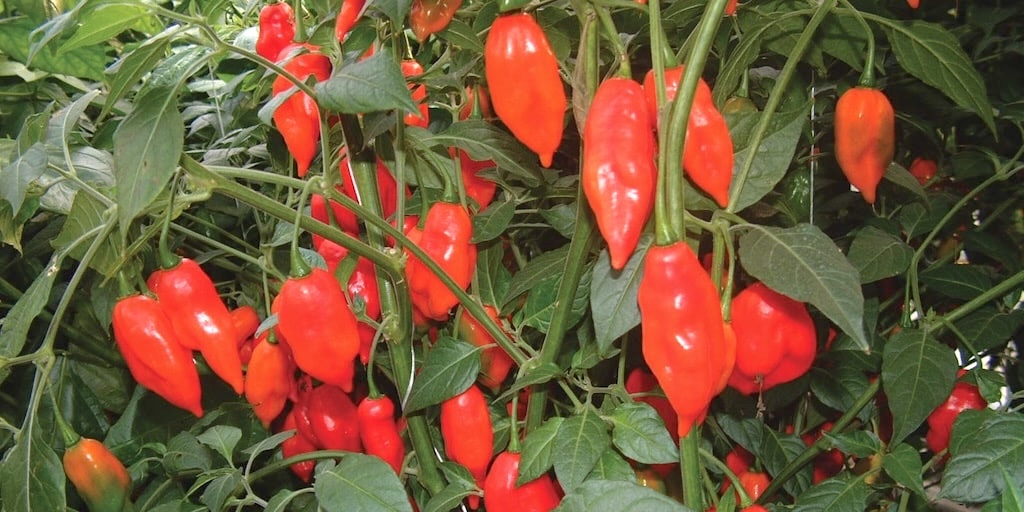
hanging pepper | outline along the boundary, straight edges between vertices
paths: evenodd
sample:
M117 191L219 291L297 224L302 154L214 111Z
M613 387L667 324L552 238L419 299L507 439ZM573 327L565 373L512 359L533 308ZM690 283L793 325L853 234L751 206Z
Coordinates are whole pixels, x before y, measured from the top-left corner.
M340 42L344 41L349 32L358 20L359 16L365 5L366 0L342 0L341 6L337 15L335 25L335 37Z
M458 333L461 338L479 347L489 347L480 352L481 362L481 375L477 378L479 382L493 391L497 391L506 378L509 372L515 363L505 350L496 344L495 339L484 329L483 325L470 314L468 310L464 310L459 318ZM484 304L484 310L492 320L498 322L498 310L493 306Z
M639 285L638 296L642 330L642 351L646 362L657 379L678 416L678 435L683 438L695 426L703 421L722 374L730 364L725 358L725 352L713 347L726 343L719 298L714 284L701 265L693 251L684 241L665 246L652 246L647 252L644 263L644 272Z
M459 120L465 120L474 116L474 110L476 110L476 116L488 120L495 118L489 95L486 88L482 85L478 84L476 86L465 86L466 101L459 113Z
M735 16L738 5L738 0L729 0L724 10L724 14L727 16Z
M466 467L474 478L478 486L483 487L493 452L494 431L487 400L478 387L471 385L467 390L441 403L440 412L440 425L446 453L451 460ZM471 509L476 510L479 505L479 496L471 495L467 501Z
M928 430L926 437L926 444L933 453L938 453L948 448L953 424L961 412L968 409L979 410L985 409L989 403L981 396L978 386L964 381L958 381L946 401L933 410L927 418ZM966 374L966 370L959 370L958 378Z
M276 61L282 49L292 43L295 35L295 23L293 10L288 3L283 1L265 5L259 12L259 31L255 47L257 54L271 61Z
M297 91L281 103L274 112L273 117L275 125L282 136L290 153L296 162L298 177L305 177L316 153L320 135L320 112L315 100L302 91ZM331 73L331 64L328 57L319 52L319 47L307 44L292 44L283 48L278 58L280 63L287 59L283 64L284 69L301 81L305 81L312 75L318 81L326 81ZM282 76L277 76L273 82L272 95L276 96L294 87L293 83ZM304 47L309 52L296 55L288 60L289 55Z
M278 315L278 330L290 349L298 367L315 378L340 387L347 392L351 391L354 374L354 359L359 351L357 322L336 279L324 269L314 268L306 276L288 277L272 305L272 312Z
M132 376L140 385L162 397L172 404L188 411L199 417L203 416L199 376L190 351L182 345L163 306L155 299L139 294L123 297L115 304L112 316L112 324L115 340Z
M321 449L340 450L355 452L362 452L356 406L348 395L339 387L328 384L323 384L303 394L304 405L314 436L316 446Z
M316 451L316 447L310 440L306 438L297 430L295 434L281 443L282 456L286 458L314 451ZM302 480L307 483L311 480L313 472L315 468L315 461L311 460L299 462L290 465L290 469ZM290 412L286 416L280 431L296 430L296 420L294 414Z
M424 101L427 95L426 85L410 83L409 87L413 101L417 103L419 107L419 113L406 113L403 118L406 125L415 126L426 128L429 124L429 106ZM412 79L416 78L423 74L424 70L421 64L415 60L403 60L401 64L401 69L405 77Z
M755 501L761 497L769 485L771 481L769 477L766 473L758 472L748 472L738 475L740 484L750 498ZM737 493L737 502L740 498Z
M476 266L477 250L472 241L472 223L468 212L462 205L440 201L433 204L428 211L422 231L414 227L407 234L423 251L437 262L462 289L468 288ZM406 267L406 274L413 303L426 317L437 320L446 320L452 307L458 304L458 299L430 269L410 254Z
M367 397L360 402L357 413L360 437L367 454L377 456L386 462L397 474L401 474L401 470L405 457L405 445L401 438L394 416L394 406L391 399L384 395L377 397Z
M541 27L530 14L520 13L500 15L493 23L485 45L485 73L495 112L516 138L539 156L541 164L546 168L551 165L554 154L561 142L563 131L563 120L567 102L560 75L557 60Z
M423 42L432 34L439 32L447 27L456 12L462 4L462 0L412 0L409 12L409 25L419 42Z
M732 301L732 323L737 345L734 368L728 382L730 386L744 394L750 395L793 380L803 375L810 367L816 355L816 334L814 324L804 304L772 290L762 283L756 283L741 291Z
M492 201L497 189L497 184L491 180L478 176L479 171L496 167L496 163L492 160L477 161L472 159L464 150L451 147L448 151L453 158L458 152L462 180L467 197L475 202L478 206L477 213L484 211Z
M869 87L858 86L849 89L841 95L835 107L835 153L839 166L850 183L860 191L866 202L874 204L876 197L876 189L893 157L895 149L894 110L886 95L879 90Z
M912 162L908 170L917 180L922 186L927 184L933 179L937 172L938 167L936 162L933 160L921 157L916 157Z
M341 230L354 236L359 233L358 220L354 212L342 206L339 202L328 200L320 195L314 193L311 203L311 215L322 222L330 223L326 205L330 205L335 221ZM378 158L376 164L376 180L383 216L387 219L394 215L397 205L397 182L394 176L383 161ZM340 184L335 186L337 191L362 204L354 182L353 172L344 147L340 152L341 158L339 165ZM313 247L319 249L323 237L313 234ZM404 193L408 198L411 194L407 185Z
M683 166L687 176L692 180L694 184L714 199L720 206L725 207L728 203L728 196L732 178L734 161L734 149L728 127L722 115L714 104L711 89L704 80L700 78L696 89L688 121L683 152ZM656 99L656 88L653 70L647 73L644 79L643 86L647 96L648 107L652 122L657 125L659 121ZM665 89L668 101L674 100L684 71L683 65L665 70Z
M331 215L333 215L334 223L341 230L354 236L360 232L355 214L342 206L339 202L331 200L320 194L312 194L310 201L310 213L313 218L325 224L331 224ZM319 249L320 245L325 239L321 236L313 233L312 237L314 249ZM339 193L344 193L344 188L340 185L336 185L335 188ZM331 212L327 211L329 206Z
M484 484L484 504L487 512L547 512L557 507L561 499L553 481L549 475L545 474L521 486L517 485L521 453L505 451L498 455L491 465Z
M612 78L600 84L591 103L584 126L581 182L588 202L595 215L598 227L608 246L612 269L621 270L635 250L644 227L652 212L657 174L655 163L655 140L645 103L644 92L640 84L630 79Z
M255 344L247 369L245 384L245 396L264 427L269 427L270 423L283 411L294 384L295 365L287 346L270 335L271 331L265 331Z
M237 394L242 394L244 389L242 370L238 350L238 338L234 319L221 299L212 280L193 259L179 258L176 264L153 272L147 280L147 285L155 294L171 321L179 340L188 347L198 347L211 370L232 387Z
M247 305L243 305L230 311L239 347L248 339L254 335L261 322L257 313L253 307Z
M381 320L381 305L376 275L376 268L371 261L363 257L359 257L349 277L347 287L349 294L352 298L358 297L362 302L366 316L374 320ZM348 256L348 249L328 240L323 240L317 250L326 262L328 272L335 274L336 269L342 260ZM360 320L357 327L360 340L359 355L361 361L364 365L368 362L373 339L376 335L376 328Z
M754 462L754 455L741 446L737 445L725 456L725 462L727 466L734 474L739 475L747 472Z
M101 442L95 439L79 437L77 441L68 446L63 456L63 467L68 479L86 504L90 512L120 512L123 508L131 487L131 478L122 462Z

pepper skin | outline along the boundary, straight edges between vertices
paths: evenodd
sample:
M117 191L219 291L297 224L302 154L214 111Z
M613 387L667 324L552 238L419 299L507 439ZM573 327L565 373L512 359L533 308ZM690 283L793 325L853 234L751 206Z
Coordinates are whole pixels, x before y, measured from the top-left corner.
M420 84L416 85L410 82L409 87L413 101L419 105L419 113L406 113L403 118L406 125L426 128L429 124L429 106L424 101L427 95L426 85ZM401 64L401 69L405 77L410 78L417 78L423 74L424 70L420 64L414 60L403 60Z
M958 381L954 386L953 390L945 402L936 408L927 418L928 430L926 437L926 444L933 453L938 453L948 448L952 428L956 419L962 411L970 409L977 410L985 409L988 403L981 395L977 386L968 382ZM961 377L967 372L960 370L957 377Z
M140 385L162 397L172 404L188 411L199 417L203 416L199 376L190 351L182 345L161 303L152 298L139 294L120 299L113 308L112 323L115 340L132 376Z
M365 5L366 0L343 0L335 22L335 36L339 42L343 42L351 29L355 25L358 20L359 16Z
M310 440L306 438L297 430L295 434L281 443L282 456L286 458L293 456L315 451L316 447ZM316 464L314 460L309 460L296 463L290 465L290 469L302 480L307 483L310 482ZM287 431L296 429L296 420L293 414L289 412L286 416L280 431Z
M515 363L505 350L501 347L496 345L495 339L484 329L483 325L470 314L468 310L463 310L458 323L458 333L460 338L476 346L481 347L488 346L480 353L481 361L481 375L477 378L479 382L493 391L497 391L505 380ZM492 320L497 321L498 315L497 309L490 305L483 305L484 309Z
M682 438L703 421L722 374L730 364L725 359L725 350L714 350L714 346L726 343L718 292L692 250L684 241L665 246L652 246L647 252L644 263L644 272L639 285L638 296L642 330L642 351L648 366L656 377L678 416L678 434Z
M734 165L734 149L728 127L722 115L713 102L711 89L704 80L700 78L696 89L688 121L683 152L683 168L694 184L710 196L722 207L727 206ZM652 123L658 124L659 120L656 99L656 88L653 70L647 73L644 79L643 86L647 95L648 107ZM665 70L665 89L668 101L674 100L685 68L680 66Z
M465 391L441 403L440 412L440 425L446 453L451 460L466 467L474 478L478 486L483 487L493 452L494 432L487 400L478 387L472 385ZM479 497L471 494L468 498L469 507L475 511L479 505Z
M586 198L595 216L598 228L608 245L612 269L621 270L635 250L644 227L652 212L657 174L655 163L655 140L645 103L644 89L636 81L622 78L611 78L600 85L591 103L584 126L581 180Z
M272 116L276 127L284 139L289 152L296 162L298 176L304 178L317 151L320 134L320 112L315 100L302 91L297 91L281 103ZM306 81L308 77L314 76L318 82L327 80L331 73L331 64L328 57L320 53L318 46L293 44L283 48L278 58L279 64L299 48L305 47L309 52L296 55L283 63L283 68L301 81ZM294 84L282 76L277 76L273 82L272 95L276 96L292 88Z
M567 104L557 60L541 27L531 15L522 12L498 16L493 23L486 41L484 62L486 78L495 112L516 138L539 156L542 166L549 167L563 136L563 119Z
M348 393L352 390L354 371L354 360L359 351L357 322L336 279L324 269L314 268L309 275L301 277L291 277L286 280L272 305L272 311L278 315L278 330L290 349L297 366L306 373L324 382L338 386Z
M245 398L252 405L254 412L264 426L269 428L270 424L284 409L293 388L296 369L287 345L270 338L268 330L262 334L254 346L247 369L245 384Z
M147 280L147 285L155 294L170 319L179 339L188 347L198 347L211 370L232 387L237 394L242 395L244 388L242 367L238 352L238 338L233 317L220 297L212 280L193 259L182 258L176 266L154 271Z
M876 189L893 157L895 149L894 110L886 95L877 89L859 86L848 89L839 99L836 105L834 125L835 135L835 153L839 166L850 183L860 191L866 202L874 204L876 197Z
M473 233L469 212L461 205L440 201L433 204L428 211L422 231L414 227L406 234L428 255L435 260L448 275L463 289L468 288L476 267L477 249L471 241ZM458 299L430 269L410 253L406 267L406 274L413 303L426 317L436 320L447 319L451 308L458 304Z
M271 61L276 61L282 49L292 43L295 35L295 23L293 10L288 3L283 1L265 5L261 10L259 16L259 31L255 47L257 54Z
M244 305L230 311L231 316L233 321L239 347L254 335L259 326L261 321L257 313L252 306Z
M740 484L746 492L749 497L753 500L759 499L770 484L770 478L766 473L756 472L747 472L738 475ZM739 495L736 500L739 501Z
M741 291L732 301L732 324L735 334L737 348L735 366L729 379L728 385L747 396L799 378L809 369L816 355L816 334L814 324L804 304L776 292L762 283L756 283Z
M304 398L307 413L315 438L315 443L318 448L332 450L340 450L352 452L362 452L356 406L350 398L341 388L328 384L322 384L307 393Z
M462 180L467 198L473 200L478 206L477 213L484 211L492 201L497 189L497 184L491 180L478 176L479 171L496 167L496 163L492 160L478 161L474 160L462 149L450 148L449 152L453 157L457 151L459 157Z
M394 416L394 406L389 397L383 395L376 398L368 397L362 400L358 406L357 415L361 440L367 454L377 456L386 462L397 474L401 474L402 467L405 457L405 446L401 438Z
M907 0L907 3L909 7L913 9L917 9L918 8L920 4L920 0Z
M735 16L738 5L738 0L729 0L724 10L724 14L727 16Z
M937 172L938 167L936 161L920 157L916 157L912 162L908 170L917 180L922 186L927 184L933 179Z
M412 0L409 12L409 25L419 42L423 42L432 34L439 32L447 27L453 17L462 4L462 0Z
M556 508L561 500L554 483L547 473L532 481L520 486L516 486L522 454L505 451L497 456L491 466L484 484L484 504L487 512L547 512Z
M67 448L63 456L63 465L65 473L79 494L86 503L90 512L121 512L131 487L131 478L122 462L99 440L88 438L81 438L78 442Z

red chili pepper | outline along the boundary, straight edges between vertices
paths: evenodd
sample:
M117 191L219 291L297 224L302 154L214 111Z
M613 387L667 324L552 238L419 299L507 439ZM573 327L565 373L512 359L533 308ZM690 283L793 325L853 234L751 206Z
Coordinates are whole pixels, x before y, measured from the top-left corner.
M284 410L287 400L293 389L296 367L287 346L269 337L270 330L260 336L255 345L247 369L245 384L245 398L251 404L256 415L266 428Z
M409 113L404 115L404 122L408 125L426 128L429 124L429 107L424 101L427 95L426 85L420 84L416 85L410 82L409 87L413 101L419 105L419 114ZM423 67L415 60L402 60L401 67L404 76L411 79L415 79L422 75L424 71Z
M912 162L909 168L909 172L914 176L921 185L925 185L933 179L937 172L938 167L936 162L933 160L920 157L916 157Z
M738 5L738 0L729 0L724 10L724 14L727 16L731 16L735 15Z
M920 1L921 0L907 0L907 3L909 7L913 9L917 9L919 7Z
M725 462L727 466L732 472L738 476L747 472L754 462L754 455L741 446L737 445L725 456Z
M237 338L239 347L254 335L259 326L261 321L257 313L253 307L247 305L243 305L230 311L231 316L234 324L234 328Z
M362 400L359 405L357 415L361 440L367 454L377 456L386 462L397 474L401 474L401 470L405 457L405 446L401 438L394 416L394 406L389 397L383 395L376 398L369 397Z
M588 111L583 134L583 163L581 181L588 203L593 211L600 231L608 245L612 269L622 269L634 251L644 227L653 210L655 187L657 172L655 165L655 140L646 108L643 88L633 80L613 77L599 86Z
M702 190L710 196L722 207L727 206L734 165L733 145L727 124L713 102L711 90L704 80L700 78L696 89L688 121L683 154L683 166L687 176ZM648 108L653 123L659 123L653 69L645 76L643 86L647 96ZM665 88L668 101L674 100L685 68L680 66L665 70Z
M411 229L407 235L428 255L434 259L449 276L463 289L468 288L476 266L477 249L472 242L472 223L468 212L462 205L440 201L433 204L428 211L423 230ZM406 269L413 304L428 318L442 320L448 318L449 311L458 303L458 299L429 268L410 254Z
M295 35L295 27L294 12L289 4L283 1L265 5L261 10L259 16L259 33L255 47L257 54L271 61L276 61L282 49L292 43Z
M320 134L320 112L315 100L301 91L297 91L278 106L273 115L275 125L282 136L290 153L296 161L298 176L303 177L307 174L311 162L317 151ZM278 58L279 62L299 48L307 48L309 52L294 56L283 64L284 69L303 82L310 76L314 76L318 82L327 80L331 73L331 63L327 56L321 54L317 46L293 44L285 47ZM282 76L278 76L274 81L271 93L276 96L292 88L294 84Z
M456 12L462 4L462 0L412 0L409 12L409 25L417 39L421 42L425 41L430 35L439 32L447 27Z
M282 455L286 458L293 456L316 451L316 448L311 441L296 431L295 435L287 439L281 443ZM308 483L311 479L316 463L312 460L308 460L289 465L290 469L302 480ZM296 421L293 414L289 412L286 416L280 431L296 430Z
M703 421L722 374L730 364L726 361L724 352L713 347L727 343L717 289L686 242L677 242L667 246L652 246L647 252L638 293L642 330L642 349L645 360L656 377L679 418L678 431L680 437L687 435L693 427Z
M547 512L557 507L561 499L553 481L547 473L530 482L517 487L521 454L506 451L497 456L491 466L484 484L484 504L487 512Z
M796 379L808 371L816 355L816 334L814 324L804 304L772 290L762 283L755 283L738 294L732 301L732 324L735 334L737 347L735 365L728 382L730 386L742 393L750 395Z
M515 363L505 350L496 344L495 339L484 329L483 325L470 314L468 310L463 310L458 322L458 333L460 337L478 347L489 346L481 352L481 373L478 379L480 383L494 391L498 390ZM484 309L493 321L498 321L498 315L497 309L490 305L483 305Z
M839 473L845 466L846 456L838 449L835 448L821 453L816 456L813 462L813 483L817 484ZM822 437L823 433L831 430L833 426L833 422L825 422L821 426L814 434L808 433L800 437L809 447Z
M336 18L335 29L335 36L339 42L343 42L349 32L356 23L365 5L366 0L342 0L341 6L338 14Z
M558 62L541 27L531 15L524 13L500 15L493 23L485 45L485 73L495 112L516 138L539 156L542 166L549 167L562 139L564 119L567 102L559 71Z
M496 163L492 160L478 161L474 160L463 150L452 147L448 151L453 158L458 152L462 180L467 197L472 200L478 205L477 212L483 212L492 201L497 189L497 184L490 180L479 176L478 173L483 170L496 167Z
M331 215L333 214L334 225L343 231L350 234L355 235L359 233L358 221L354 213L344 207L337 201L329 200L322 195L318 194L312 194L310 201L311 216L315 219L326 224L331 224ZM313 234L312 237L314 249L319 249L320 245L324 239L322 236ZM345 193L344 188L340 185L334 186L338 192ZM328 204L332 211L328 213Z
M155 294L170 319L180 340L189 347L198 347L211 370L232 387L237 394L242 394L244 388L241 364L238 352L238 338L234 319L221 299L212 280L193 259L183 258L174 267L154 271L147 280L147 285Z
M333 450L341 450L353 452L362 452L356 406L352 402L350 398L341 388L328 384L322 384L308 392L304 397L306 410L318 448Z
M483 487L493 452L494 431L487 400L478 387L470 386L467 390L441 403L440 412L440 425L446 453L451 460L466 467L474 478L478 486ZM467 499L471 509L476 510L479 505L479 496L472 495Z
M895 119L893 107L884 93L874 88L858 86L848 89L839 99L835 107L835 153L839 166L850 183L860 191L866 202L873 204L876 198L877 187L894 156L895 146Z
M982 397L977 386L968 382L958 381L946 401L935 409L927 418L928 430L926 437L926 444L933 453L938 453L948 448L952 428L956 419L962 411L970 409L977 410L985 409L989 403ZM961 369L958 373L958 377L962 377L967 372Z
M291 277L286 280L272 305L272 312L278 315L278 329L291 351L297 366L308 374L324 382L338 386L347 392L352 390L354 371L354 360L359 351L357 322L336 279L324 269L314 268L309 275L298 277Z
M63 458L63 466L65 473L91 512L121 512L131 487L131 478L122 462L99 440L88 438L80 438L78 442L66 448Z
M381 320L381 306L378 283L376 277L376 268L371 261L360 256L349 278L347 288L350 296L360 298L364 306L364 312L369 319ZM323 240L317 250L327 264L327 269L333 275L337 266L349 254L347 249L328 240ZM360 321L357 326L360 341L359 356L363 364L368 363L373 339L376 335L376 329L370 325Z

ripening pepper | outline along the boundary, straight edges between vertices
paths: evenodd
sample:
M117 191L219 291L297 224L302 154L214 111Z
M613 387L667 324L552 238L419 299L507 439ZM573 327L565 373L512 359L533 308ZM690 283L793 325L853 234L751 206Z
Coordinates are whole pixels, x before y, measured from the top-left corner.
M440 412L440 425L446 453L451 460L466 467L474 478L478 486L483 487L493 452L494 431L487 400L478 387L472 384L467 390L441 403ZM478 509L479 496L470 495L467 502L472 510Z
M648 366L657 379L678 416L678 434L682 438L703 421L722 375L731 364L725 360L727 352L713 347L727 342L718 294L714 284L691 249L684 241L665 246L652 246L646 254L643 275L639 284L638 297L642 330L642 351Z
M732 178L734 162L734 148L727 124L714 103L711 89L701 77L696 88L688 120L683 153L683 166L686 174L694 184L714 199L720 206L725 207L728 203L728 196ZM645 75L643 86L646 94L651 123L659 124L653 69ZM684 71L683 65L665 70L665 89L668 101L674 100Z
M644 227L652 212L657 174L655 163L656 144L645 103L644 89L632 79L613 78L602 82L593 98L584 124L581 181L588 204L594 213L599 230L608 245L612 269L621 270L635 250Z
M937 163L933 160L921 157L916 157L912 162L908 170L917 180L921 185L925 185L933 179L937 172L938 168Z
M462 4L462 0L412 0L409 10L409 25L419 42L423 42L432 34L439 32L447 27L456 12Z
M977 386L968 382L958 381L946 401L933 410L927 418L928 430L926 437L926 444L933 453L938 453L948 448L953 424L961 412L968 409L979 410L985 409L989 403L982 397ZM962 377L966 373L963 369L958 372L958 377Z
M303 394L304 407L314 435L314 443L318 448L332 450L341 450L353 452L361 452L362 448L356 407L349 396L339 387L328 384L322 384Z
M73 485L78 493L86 503L90 512L121 512L131 487L131 478L122 462L99 440L88 438L80 438L77 442L67 447L63 457L63 467L68 479Z
M255 47L257 54L271 61L276 61L282 49L292 43L295 35L295 24L293 8L286 2L282 1L265 5L260 11L259 18L259 31Z
M270 335L271 331L265 331L256 342L247 367L245 383L245 396L264 427L269 427L270 423L282 413L293 389L296 368L288 347Z
M849 89L841 95L835 107L834 129L835 133L835 155L840 168L850 183L860 191L866 202L875 204L877 187L893 158L895 149L895 119L893 107L884 93L874 88L858 86Z
M242 367L238 352L238 335L235 329L235 320L220 297L212 280L195 261L189 258L180 258L177 264L171 267L154 271L147 280L148 287L154 292L183 344L191 348L198 348L212 371L231 386L237 394L242 394L244 389Z
M487 512L547 512L556 508L561 500L554 482L548 474L544 474L534 480L517 487L521 457L521 453L505 451L499 454L493 462L488 472L484 485L484 504Z
M549 167L563 136L563 119L567 104L556 57L542 28L530 14L520 13L500 15L493 23L486 41L484 61L486 78L495 112L516 138L539 156L542 166Z
M359 16L365 5L366 0L342 0L338 14L335 21L335 37L340 42L344 41L349 32L358 20Z
M401 438L394 416L394 406L391 400L386 396L382 395L378 397L368 397L362 400L358 406L357 415L361 440L367 454L377 456L386 462L397 474L401 474L401 470L405 457L405 445Z
M468 288L476 267L477 249L471 241L473 233L471 217L466 209L458 204L440 201L433 204L428 211L422 231L414 227L406 235L429 256L463 289ZM436 320L448 319L449 311L459 302L454 293L423 263L409 253L409 259L406 265L406 274L413 303L426 317Z
M335 222L342 231L354 235L359 233L358 220L354 212L346 208L336 201L329 200L318 194L314 194L311 201L311 215L316 219L329 224L330 219L327 208L329 204ZM394 214L397 207L397 182L394 176L383 161L378 158L376 164L376 180L383 216L388 219ZM357 191L351 166L344 148L340 152L339 172L340 182L334 188L339 192L359 203L363 204ZM313 234L313 246L318 249L324 237ZM408 198L411 194L406 185L404 193Z
M294 435L281 443L282 456L286 458L314 451L316 451L316 446L298 431ZM302 480L308 483L311 479L316 464L314 460L309 460L290 464L290 469ZM281 428L282 432L296 429L296 420L292 411L286 416Z
M791 381L803 375L810 367L816 355L816 334L814 324L804 304L772 290L762 283L755 283L737 294L732 303L732 324L735 334L737 348L734 367L728 382L731 387L747 395L770 389L776 385Z
M320 131L320 112L315 100L302 91L297 91L281 103L272 116L276 127L281 134L290 153L296 162L298 177L304 177L307 173L311 162L316 154L319 143ZM283 65L284 69L301 81L306 81L311 75L318 81L326 81L331 73L331 63L327 56L319 52L319 48L312 45L291 44L282 49L278 63ZM272 84L272 95L276 96L294 87L293 83L282 76L277 76ZM304 48L309 51L288 58L300 48Z
M515 363L505 350L500 346L496 345L495 339L484 329L483 325L470 314L468 310L463 310L458 323L458 332L461 338L478 347L488 347L480 352L481 362L481 368L478 381L493 391L497 390L505 380ZM484 309L491 318L497 322L498 318L498 311L493 305L483 305Z
M278 315L278 330L290 349L297 366L306 373L324 382L338 386L347 392L352 390L354 371L354 360L359 351L357 322L336 279L324 269L315 268L305 276L287 278L272 305L272 312Z
M429 106L424 101L427 95L426 85L409 83L409 87L413 101L418 104L419 113L406 113L403 118L406 125L415 126L426 128L429 124ZM421 64L415 60L403 60L401 63L401 69L404 76L410 79L414 79L423 74L424 70Z
M198 372L190 350L181 344L169 317L160 302L145 295L137 294L119 299L113 308L112 323L115 340L133 378L143 387L155 393L174 405L191 412L198 417L202 417L201 390Z
M739 475L747 472L754 462L754 455L741 446L737 444L731 451L726 454L725 461L726 465L734 474Z

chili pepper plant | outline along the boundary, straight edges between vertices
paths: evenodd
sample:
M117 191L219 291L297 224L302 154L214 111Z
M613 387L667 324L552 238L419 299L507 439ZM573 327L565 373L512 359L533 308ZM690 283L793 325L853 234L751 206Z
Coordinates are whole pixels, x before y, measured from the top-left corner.
M1024 275L1024 65L1024 5L1007 0L784 0L537 0L184 0L175 2L3 0L0 4L0 497L3 510L650 511L817 510L1024 510L1024 373L1021 369Z

